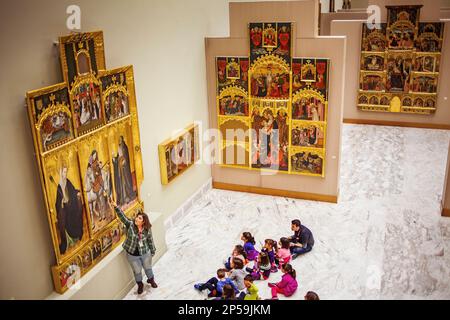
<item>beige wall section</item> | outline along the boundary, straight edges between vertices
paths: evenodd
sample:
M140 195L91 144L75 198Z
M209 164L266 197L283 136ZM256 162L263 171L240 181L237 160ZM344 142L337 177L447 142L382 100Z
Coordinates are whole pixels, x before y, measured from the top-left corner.
M381 10L381 17L382 21L387 21L387 11L385 7L387 5L423 5L421 10L420 17L421 21L439 21L440 17L440 6L438 1L434 0L369 0L369 5L376 5L380 6Z
M441 61L441 71L439 81L439 94L436 114L427 116L423 115L389 113L367 112L361 111L356 107L357 99L357 94L359 87L359 77L361 46L362 21L332 21L331 26L331 34L346 36L347 40L346 66L345 77L344 119L366 120L373 121L389 121L397 123L408 123L438 126L450 126L450 102L449 98L450 90L450 74L444 70L449 70L450 66L450 22L445 23L445 36Z
M333 13L322 13L321 22L320 35L330 35L331 22L338 20L363 20L367 18L366 10L369 5L369 0L364 0L358 1L352 0L352 10L343 10ZM430 7L429 4L436 0L429 0L426 7L421 11L421 21L437 21L440 19L450 19L450 0L441 0L441 5ZM382 19L386 19L386 12L385 4L398 4L411 3L411 0L404 1L390 0L371 0L370 3L375 4L380 6L382 11ZM427 2L421 1L417 3L425 3Z
M322 14L321 20L320 35L326 36L330 34L331 22L335 20L362 20L367 19L368 15L365 11L363 12L358 11L358 12L353 11L347 12L341 11L343 12L330 13L326 13Z
M295 37L300 38L313 37L318 35L319 0L300 0L298 1L275 1L261 2L256 5L252 2L230 3L230 37L235 38L244 38L248 36L248 22L263 22L274 21L287 22L296 21L296 32Z
M368 0L353 0L351 1L352 5L352 9L361 8L367 8L368 4Z
M440 15L441 21L450 21L450 7L448 8L443 8L441 11L441 17Z
M283 174L271 175L264 175L259 172L240 169L226 168L214 165L212 171L213 181L218 182L242 185L286 190L334 196L338 196L339 188L339 170L343 95L345 60L345 37L321 37L315 38L309 37L296 40L294 56L306 56L326 58L331 58L327 134L326 177L322 178ZM216 93L215 80L215 56L249 56L249 41L246 33L242 38L210 38L206 40L207 75L208 89L208 100L210 115L210 126L217 129ZM254 7L246 4L245 12L249 12L250 17L246 18L243 13L235 16L230 22L230 27L233 28L235 22L240 26L246 26L254 17L251 12L255 11L265 17L267 21L275 21L275 20L300 22L299 24L306 29L311 26L301 23L303 21L315 21L309 17L314 14L315 7L304 7L305 10L300 10L293 15L292 6L284 5L276 8L259 4ZM306 1L298 4L299 8L307 3ZM232 6L230 12L234 11ZM259 21L264 20L258 17ZM278 19L273 18L271 14Z
M81 7L82 31L104 30L107 68L133 64L134 68L140 124L145 178L142 188L143 199L149 211L163 212L166 217L211 177L210 166L199 166L191 169L169 186L162 187L160 180L157 144L171 136L173 131L184 127L194 120L208 122L206 94L204 36L228 36L229 31L228 14L228 0L151 0L99 0L93 1L9 0L2 2L0 13L0 42L3 50L0 65L2 76L0 91L2 97L0 122L2 155L0 165L3 184L0 188L2 207L0 230L0 299L38 299L47 297L53 290L50 267L55 262L33 148L32 138L24 106L25 91L36 89L62 81L57 50L52 44L58 36L68 34L66 27L66 8L73 3ZM128 272L123 263L118 261L118 266L111 266L108 281L113 281L118 271ZM105 285L105 280L97 285Z

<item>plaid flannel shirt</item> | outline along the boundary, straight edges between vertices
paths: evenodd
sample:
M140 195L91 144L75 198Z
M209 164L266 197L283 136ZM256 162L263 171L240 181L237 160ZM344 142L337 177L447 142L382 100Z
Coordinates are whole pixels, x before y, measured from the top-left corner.
M139 246L139 233L137 228L132 220L127 217L124 213L119 207L115 207L115 211L117 215L120 220L126 227L126 239L122 246L128 253L132 254L138 249L140 255L146 255L149 251L153 255L155 254L156 250L153 239L151 230L144 230L142 233L142 239L143 247Z

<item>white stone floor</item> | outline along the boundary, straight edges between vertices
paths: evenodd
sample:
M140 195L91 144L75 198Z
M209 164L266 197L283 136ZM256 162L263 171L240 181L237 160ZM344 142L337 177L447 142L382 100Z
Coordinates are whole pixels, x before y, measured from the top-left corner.
M205 299L205 295L198 292L192 287L195 283L205 281L214 275L239 239L243 231L253 232L259 247L266 237L276 239L290 234L290 220L298 218L313 231L316 241L313 251L292 262L298 274L299 289L291 299L303 299L304 294L310 290L317 292L322 299L450 299L450 219L440 217L440 208L450 134L446 131L376 126L344 125L341 176L341 192L338 204L333 204L216 190L211 191L193 207L192 211L167 232L168 252L153 266L159 288L154 290L147 286L143 295L137 296L135 287L124 299ZM269 298L270 292L266 281L256 281L262 298ZM280 273L271 274L270 282L279 281Z

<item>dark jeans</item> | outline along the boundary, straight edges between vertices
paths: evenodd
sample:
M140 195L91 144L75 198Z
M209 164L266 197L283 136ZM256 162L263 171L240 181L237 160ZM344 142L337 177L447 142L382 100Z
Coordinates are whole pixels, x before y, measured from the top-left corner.
M216 278L214 277L210 279L205 283L204 283L199 286L199 290L202 291L206 289L207 289L211 292L212 292L217 289L217 284L219 280Z
M290 248L291 254L302 255L311 251L314 248L311 246L308 246L304 247L292 247Z
M230 270L232 269L231 266L231 258L230 256L225 264L224 264L226 269Z

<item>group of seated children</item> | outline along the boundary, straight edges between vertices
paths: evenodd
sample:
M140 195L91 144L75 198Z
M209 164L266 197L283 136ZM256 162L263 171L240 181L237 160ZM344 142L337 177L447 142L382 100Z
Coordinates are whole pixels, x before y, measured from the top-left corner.
M210 279L205 283L199 283L194 285L195 289L202 291L208 288L209 292L208 297L212 298L228 300L232 299L247 300L259 300L258 289L253 282L256 280L267 280L271 273L276 273L280 269L283 274L281 281L277 283L269 283L268 285L271 289L272 299L278 299L278 293L290 298L296 292L298 285L296 278L296 272L289 262L300 255L311 251L314 244L314 239L310 230L302 225L299 220L292 220L291 230L295 232L290 238L282 237L277 245L276 240L268 239L265 240L263 247L259 253L255 247L255 241L250 232L243 232L241 239L245 245L235 245L231 256L224 263L224 268L217 270L217 276ZM304 299L311 300L318 300L318 296L313 292L308 292ZM243 268L248 264L252 262L254 266Z

